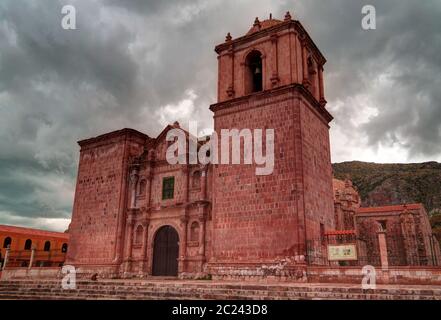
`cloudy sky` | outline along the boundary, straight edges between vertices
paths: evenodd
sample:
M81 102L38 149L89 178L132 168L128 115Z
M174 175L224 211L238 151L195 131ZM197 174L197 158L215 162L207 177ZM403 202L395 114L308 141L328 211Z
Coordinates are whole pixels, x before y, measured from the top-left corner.
M212 128L212 118L208 106L215 101L217 62L213 46L224 41L227 31L235 37L245 34L256 16L265 19L270 13L280 19L288 9L303 24L328 60L325 67L326 95L330 112L334 115L331 132L333 162L352 160L379 162L406 162L441 161L441 0L364 0L293 0L289 1L239 0L152 0L44 0L0 0L0 223L22 225L62 231L67 227L71 213L78 157L78 140L125 127L132 127L153 136L157 135L163 126L176 120L186 124L189 118L199 121L200 130ZM361 28L361 8L367 4L375 5L377 13L377 30L366 31ZM61 29L61 7L74 4L77 12L77 30Z

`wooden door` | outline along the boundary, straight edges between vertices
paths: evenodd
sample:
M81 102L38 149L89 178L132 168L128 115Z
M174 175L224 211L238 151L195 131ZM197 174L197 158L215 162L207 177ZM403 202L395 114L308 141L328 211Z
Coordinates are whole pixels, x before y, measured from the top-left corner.
M178 234L174 228L170 226L165 226L160 228L156 234L154 241L153 266L153 276L178 276L178 265L179 245L178 243L179 239Z

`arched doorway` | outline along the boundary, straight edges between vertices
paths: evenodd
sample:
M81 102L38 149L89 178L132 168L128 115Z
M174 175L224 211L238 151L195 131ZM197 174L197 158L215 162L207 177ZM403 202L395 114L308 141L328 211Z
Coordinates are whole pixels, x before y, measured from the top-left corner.
M178 266L179 244L178 245L179 237L177 231L172 227L167 225L162 227L158 230L154 239L153 266L152 274L155 276L178 276Z

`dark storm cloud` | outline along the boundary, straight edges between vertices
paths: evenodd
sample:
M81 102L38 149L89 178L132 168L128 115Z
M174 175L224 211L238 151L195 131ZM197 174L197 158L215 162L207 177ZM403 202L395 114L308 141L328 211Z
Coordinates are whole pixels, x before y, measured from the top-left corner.
M441 147L441 103L439 89L441 85L441 32L441 3L437 1L352 1L336 0L320 6L317 1L302 2L301 9L304 23L328 58L327 71L327 93L330 109L335 116L335 124L348 134L358 138L367 137L368 147L389 146L398 146L408 156L400 161L420 159L440 159ZM375 6L377 14L377 30L365 31L360 28L360 8L365 4L371 4ZM375 115L365 119L365 123L356 125L350 121L352 117L356 117L362 106L350 103L356 96L367 96L369 105L377 111Z
M198 1L192 0L167 1L159 0L138 0L126 1L114 0L110 0L105 4L110 5L118 7L137 13L141 14L145 17L151 15L160 15L168 10L166 9L175 8L180 9L185 8L190 4L194 3L198 3ZM161 17L167 19L174 17L166 16Z
M361 7L367 2L358 0L310 1L240 1L202 0L150 1L87 0L52 1L2 0L0 7L0 223L17 223L40 226L57 218L68 218L71 210L78 155L77 140L124 127L133 127L155 137L165 123L178 120L184 123L190 118L199 121L199 128L212 126L208 105L216 100L217 62L213 49L229 31L235 37L245 34L257 15L263 19L270 13L281 18L287 9L302 22L328 60L326 67L326 90L329 108L335 117L333 126L350 146L344 150L340 141L333 139L334 160L351 160L351 149L355 154L359 147L374 149L379 146L399 146L400 150L429 159L440 157L440 87L441 49L440 26L441 6L438 1L368 1L377 8L377 31L361 30ZM77 10L77 30L66 31L61 28L61 6L72 3ZM62 226L51 225L61 230Z

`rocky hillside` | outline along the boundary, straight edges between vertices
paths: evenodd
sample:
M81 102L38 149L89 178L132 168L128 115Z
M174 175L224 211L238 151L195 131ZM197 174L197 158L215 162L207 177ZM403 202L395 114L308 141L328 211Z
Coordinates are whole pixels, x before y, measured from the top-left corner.
M434 213L441 210L441 164L436 162L431 162L415 164L382 164L353 161L333 164L334 176L339 179L343 179L347 177L353 181L354 185L358 188L362 201L362 206L375 206L416 202L420 202L424 204L428 213Z
M347 178L351 179L359 191L362 201L362 206L376 206L407 203L423 203L428 211L434 231L441 236L441 164L436 162L432 162L412 164L382 164L353 161L333 164L334 176L339 179L343 179Z

